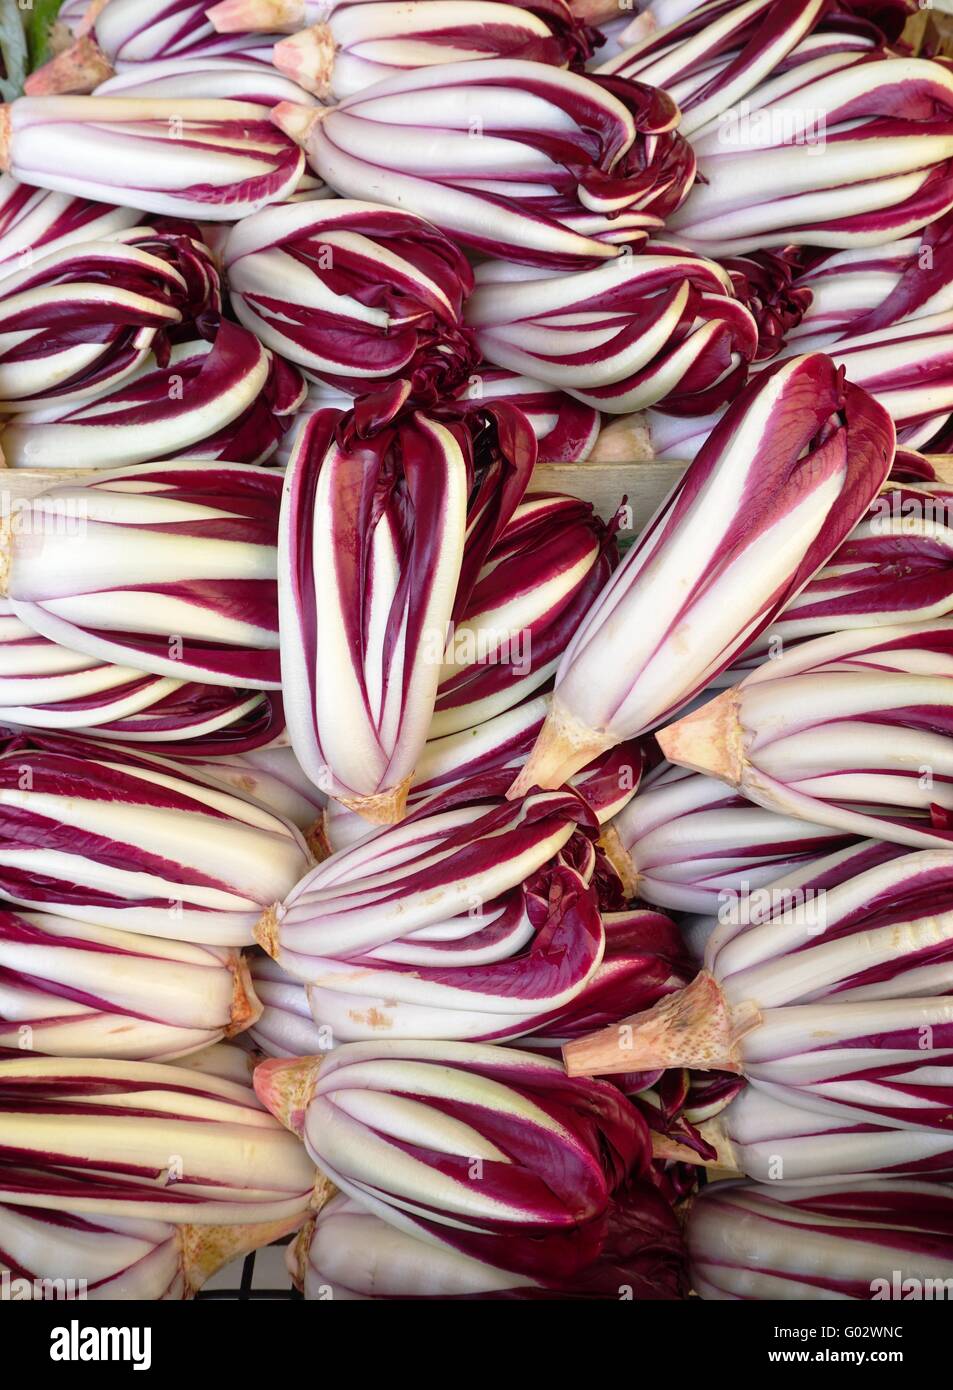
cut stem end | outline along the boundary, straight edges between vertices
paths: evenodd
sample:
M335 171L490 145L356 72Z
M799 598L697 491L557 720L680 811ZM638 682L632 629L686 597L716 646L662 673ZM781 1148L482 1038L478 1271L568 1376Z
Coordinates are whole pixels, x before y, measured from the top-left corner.
M253 1078L254 1089L260 1101L285 1127L300 1136L303 1132L305 1113L315 1087L324 1058L318 1055L302 1058L271 1058L256 1066Z
M190 1294L194 1294L211 1277L232 1260L272 1243L296 1231L302 1218L298 1215L271 1222L228 1226L181 1225L177 1230L180 1244L180 1265Z
M399 823L404 817L412 776L408 776L397 786L369 796L356 796L334 793L334 798L347 808L373 824L386 826Z
M548 790L561 787L575 774L601 754L614 747L619 740L604 730L595 730L584 724L558 703L555 699L526 763L507 792L507 799L518 799L536 787Z
M323 108L313 108L290 102L280 102L271 110L270 117L273 123L301 147L306 146L311 129L320 118Z
M218 33L249 32L273 32L294 33L302 26L305 16L304 0L222 0L206 11L206 16Z
M325 101L331 100L331 84L336 52L336 45L329 26L323 23L314 25L278 42L272 52L272 62L275 67L305 90Z
M275 903L263 913L254 927L253 932L256 941L268 955L277 961L280 949L278 937L281 911L281 903Z
M738 787L744 779L745 760L742 728L740 723L738 687L733 687L680 720L655 733L655 737L665 756L670 762L717 778Z
M24 84L24 92L30 96L79 95L92 93L100 84L114 75L114 68L91 34L87 34L29 75Z
M617 830L610 824L602 830L598 842L622 883L623 892L628 900L637 896L639 877L636 867Z
M703 970L687 987L663 998L651 1009L566 1046L562 1053L569 1076L614 1074L626 1072L688 1067L700 1070L719 1070L740 1073L742 1069L738 1044L741 1038L761 1019L753 1005L738 1011L731 1007L713 974Z
M629 464L638 461L652 461L656 456L647 419L643 412L615 418L601 429L588 461L602 464L615 463Z
M230 1038L246 1030L261 1018L263 1006L255 991L250 969L249 959L243 954L239 953L233 967L233 993L230 1022L225 1031L225 1037Z

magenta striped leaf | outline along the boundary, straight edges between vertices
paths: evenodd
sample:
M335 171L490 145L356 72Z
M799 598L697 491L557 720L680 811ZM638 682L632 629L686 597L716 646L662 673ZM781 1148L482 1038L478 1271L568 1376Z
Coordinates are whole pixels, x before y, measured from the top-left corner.
M250 969L255 993L262 1006L260 1017L250 1026L248 1037L265 1057L288 1058L317 1055L330 1049L333 1038L314 1022L305 986L297 979L284 971L268 956L256 954L250 958Z
M288 728L297 756L311 780L369 820L385 824L400 819L413 773L430 728L451 617L467 601L485 558L521 498L535 459L535 440L524 417L510 407L446 406L432 415L404 410L411 384L403 381L381 398L369 398L343 419L332 409L311 416L299 434L290 464L282 513L279 561L283 675Z
M51 488L35 496L11 539L7 593L13 614L32 630L72 650L174 679L272 689L279 685L276 562L281 477L267 469L193 462L149 465L103 472L84 484Z
M260 463L270 458L305 395L305 384L296 369L267 351L247 329L224 319L211 329L210 338L173 343L164 366L152 355L124 381L94 400L21 412L0 431L0 443L8 466L35 468L108 468L166 458L219 458L231 463Z
M668 219L669 229L701 255L722 256L793 244L839 248L875 245L915 233L951 209L950 162L953 157L953 75L946 66L923 59L836 51L836 47L767 79L739 106L725 111L691 136L701 176L683 206Z
M261 1010L239 951L147 937L51 914L0 911L0 1055L25 1051L65 1057L111 1057L159 1061L195 1051L246 1029Z
M512 804L492 794L479 795L479 786L454 784L442 794L426 800L398 825L380 829L335 854L305 876L275 909L274 921L261 924L259 940L284 969L304 980L314 979L314 960L345 959L380 949L385 960L389 943L410 944L423 932L420 942L452 942L480 931L508 942L509 952L519 948L532 935L519 891L515 901L507 897L562 850L573 835L577 822L588 823L595 819L579 796L569 791L540 794Z
M287 1235L300 1223L298 1218L235 1226L197 1226L109 1214L83 1215L71 1210L6 1204L0 1207L0 1275L11 1299L78 1297L90 1301L142 1300L149 1301L177 1301L191 1298L215 1272L229 1261Z
M555 1052L570 1040L622 1020L637 1006L648 1008L687 983L693 972L678 930L673 921L661 912L643 909L628 909L624 911L603 913L605 949L601 963L582 991L566 1006L536 1021L530 1035L521 1039L523 1047Z
M135 209L111 206L105 203L53 192L22 183L7 174L0 175L0 276L28 268L35 257L59 251L72 243L100 240L138 223L141 217Z
M0 282L0 407L6 414L72 404L100 396L131 375L153 355L161 362L168 359L170 335L192 334L194 322L219 312L221 305L217 272L206 247L190 240L145 228L120 233L110 241L78 242L50 253Z
M595 408L612 413L629 414L663 401L673 413L706 414L736 395L758 346L758 331L754 318L734 296L730 276L715 263L687 254L653 255L651 245L644 255L620 257L591 269L542 278L539 271L499 262L484 263L477 269L477 289L466 305L466 317L486 358L500 366L544 381Z
M886 1179L874 1183L828 1182L816 1187L787 1189L772 1185L717 1183L706 1188L692 1211L688 1232L692 1286L703 1300L867 1300L943 1297L953 1275L953 1253L950 1248L953 1190L949 1185Z
M830 560L774 621L717 681L721 686L736 683L765 660L817 636L852 629L927 621L948 615L953 609L953 492L944 484L927 482L910 484L891 481L872 502L867 514Z
M534 1275L516 1274L496 1263L491 1249L482 1250L479 1258L389 1224L351 1197L339 1193L322 1208L313 1224L304 1227L288 1262L306 1299L357 1300L376 1299L511 1300L618 1298L620 1289L640 1301L684 1297L684 1276L681 1237L670 1207L647 1182L631 1181L610 1198L606 1237L594 1262L562 1283L541 1270Z
M953 648L953 618L940 618L930 622L850 630L809 641L758 667L741 683L657 735L667 757L678 764L715 775L767 809L802 817L849 835L871 836L916 849L953 846L953 773L948 752ZM702 748L714 736L709 753Z
M700 130L774 74L832 8L825 0L750 0L741 4L724 0L711 0L705 4L694 4L686 15L660 28L645 26L648 32L599 66L596 71L632 78L666 90L682 111L680 130L687 137ZM857 45L869 46L871 40L857 35Z
M888 415L863 391L849 384L826 357L815 353L762 371L730 406L698 456L630 550L574 634L557 668L552 709L532 755L514 787L515 795L532 785L555 786L603 749L653 728L701 692L774 617L830 557L866 510L887 475L894 453L894 430Z
M231 231L223 251L233 305L241 321L271 349L303 368L309 376L360 395L377 382L404 376L414 383L416 398L430 376L443 384L467 373L475 361L472 345L461 327L462 303L472 287L472 272L461 252L438 230L412 214L370 203L332 199L274 207L243 220Z
M395 1227L519 1273L563 1282L596 1261L606 1241L611 1193L631 1174L644 1174L648 1148L644 1121L615 1087L601 1083L571 1081L556 1063L517 1050L470 1043L382 1042L346 1044L319 1060L264 1062L255 1072L255 1087L263 1101L301 1136L318 1166L344 1193Z
M203 1225L284 1222L286 1231L304 1218L312 1200L315 1171L302 1146L262 1109L250 1087L177 1066L137 1061L27 1058L0 1061L0 1193L3 1204L97 1216Z
M679 111L666 95L619 77L592 78L517 59L491 59L420 68L384 80L320 112L280 105L272 114L277 123L305 145L312 168L341 195L363 199L380 197L428 219L464 245L483 253L558 271L617 257L623 245L638 245L684 199L696 172L692 150L675 130Z
M528 493L515 511L487 556L466 603L457 613L446 648L429 739L440 738L477 724L522 702L551 681L561 653L580 620L612 572L617 554L613 534L596 516L591 505L560 494Z
M267 108L289 101L305 105L313 103L317 100L290 78L274 68L269 60L273 50L264 48L245 53L163 59L122 65L122 70L96 86L93 93L98 97L156 99L191 99L198 91L207 99L235 101Z
M787 339L800 351L827 348L845 338L864 336L907 320L945 312L953 306L953 214L946 213L917 234L882 245L815 254L797 276L796 288L810 296L809 304L798 326L788 330Z
M768 360L777 356L787 341L796 339L798 328L813 301L812 292L797 274L799 252L797 248L786 247L775 251L757 251L745 256L721 257L719 262L729 274L737 296L753 316L758 328L758 344L754 361ZM819 345L811 341L802 344L797 340L798 351L814 350Z
M544 462L580 462L588 457L599 435L600 421L599 411L578 401L563 392L518 374L480 364L459 393L464 399L478 399L486 402L509 401L526 415L537 437L539 461Z
M380 1038L425 1038L500 1041L536 1031L537 1020L574 1003L598 972L605 942L595 890L577 871L554 862L485 906L468 924L464 913L416 939L413 932L364 952L349 952L336 958L309 957L307 993L314 1022L338 1043Z
M30 630L13 612L9 601L0 600L0 724L31 729L64 730L88 737L189 747L196 753L214 754L224 749L253 748L280 736L285 723L278 694L214 686L154 675L71 650Z
M274 65L326 102L337 102L380 81L416 68L456 61L512 58L554 65L579 67L592 54L595 34L577 21L565 0L543 0L519 6L487 0L411 0L397 7L385 1L329 5L326 18L275 44Z
M41 96L62 93L90 93L116 72L134 71L155 60L186 61L231 54L264 65L270 63L274 37L264 34L217 35L208 19L201 0L94 0L73 27L74 43L30 74L25 86L28 95Z
M847 836L825 826L764 809L726 787L723 782L663 763L644 779L635 797L621 810L603 834L611 855L631 894L669 910L714 915L746 893L761 888L802 865L807 866L842 846Z
M177 940L227 946L251 945L255 924L273 901L286 895L311 863L301 832L260 802L237 795L225 784L189 774L189 769L109 748L44 740L42 746L16 741L0 755L0 898L24 907L58 913L85 922Z
M907 1177L932 1182L953 1180L953 1144L948 1130L933 1128L895 1128L860 1117L824 1113L785 1102L754 1086L746 1085L723 1113L700 1128L713 1147L718 1165L761 1181L770 1181L782 1191L834 1180L860 1179L866 1183L880 1175L891 1181Z
M212 221L234 221L272 202L280 201L296 188L305 160L292 141L267 120L261 106L231 101L73 96L24 97L3 108L0 130L0 166L21 181L63 193L123 204L147 212ZM153 187L148 183L150 168L156 171Z

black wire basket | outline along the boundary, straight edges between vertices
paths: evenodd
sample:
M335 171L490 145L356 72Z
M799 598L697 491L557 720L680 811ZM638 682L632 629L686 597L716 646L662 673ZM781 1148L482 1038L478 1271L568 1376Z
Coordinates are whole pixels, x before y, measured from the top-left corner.
M276 1275L272 1268L273 1260L258 1257L265 1255L265 1250L251 1252L240 1261L236 1259L211 1280L212 1287L200 1289L194 1297L199 1300L236 1301L303 1301L302 1296L294 1287L282 1264L281 1276ZM289 1237L264 1249L273 1250L287 1246L293 1237Z

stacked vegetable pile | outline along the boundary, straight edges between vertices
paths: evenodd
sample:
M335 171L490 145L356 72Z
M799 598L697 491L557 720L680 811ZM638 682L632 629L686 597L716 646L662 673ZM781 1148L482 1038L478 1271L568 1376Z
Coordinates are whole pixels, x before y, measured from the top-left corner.
M307 1298L874 1298L883 1280L944 1278L953 1266L953 513L938 456L953 438L953 65L904 45L907 0L660 0L599 30L591 0L279 0L67 0L52 31L31 25L34 65L20 96L23 34L10 41L0 129L0 448L13 477L0 527L0 1264L28 1292L68 1271L93 1298L188 1298L229 1259L278 1239ZM644 530L534 481L536 463L589 465L620 452L632 462L666 452L688 466ZM738 1175L698 1189L713 1166Z

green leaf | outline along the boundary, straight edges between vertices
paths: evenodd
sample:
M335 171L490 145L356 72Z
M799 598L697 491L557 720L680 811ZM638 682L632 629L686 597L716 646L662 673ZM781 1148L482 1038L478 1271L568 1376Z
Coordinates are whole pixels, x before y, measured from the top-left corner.
M31 72L52 57L49 46L53 26L64 0L30 0L27 24L27 37Z
M0 78L0 96L6 101L12 100L22 92L22 86L27 68L27 51L22 18L23 14L17 0L0 0L0 50L3 60L3 74Z

